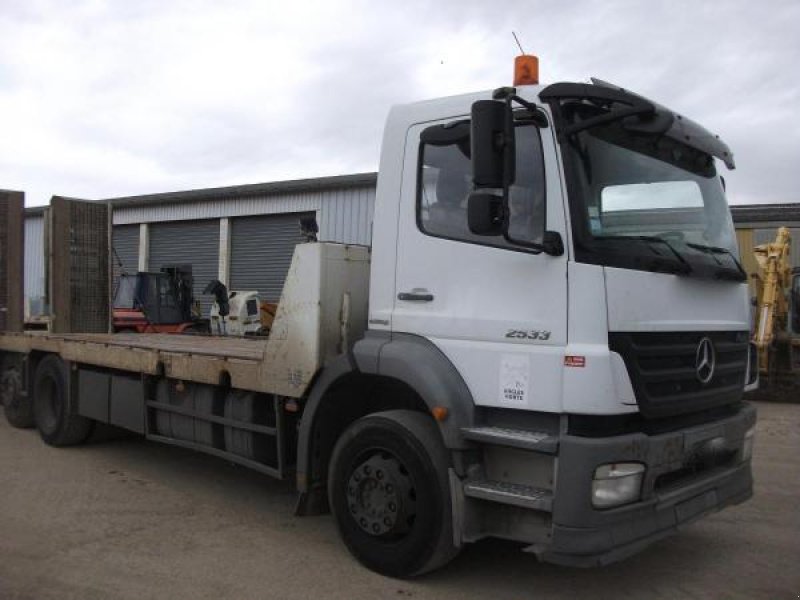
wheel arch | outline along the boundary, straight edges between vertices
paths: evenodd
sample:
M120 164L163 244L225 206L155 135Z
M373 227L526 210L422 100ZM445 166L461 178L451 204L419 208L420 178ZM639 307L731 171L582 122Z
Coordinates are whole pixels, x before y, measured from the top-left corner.
M338 436L355 420L372 413L394 409L409 409L430 414L434 407L447 408L447 418L436 422L445 447L452 450L465 448L460 429L471 425L474 419L474 402L463 378L446 356L426 338L408 334L388 334L369 332L364 339L356 343L351 353L339 357L326 366L315 382L305 404L298 436L297 459L297 487L300 495L297 507L297 514L315 514L327 511L327 496L326 491L328 462Z

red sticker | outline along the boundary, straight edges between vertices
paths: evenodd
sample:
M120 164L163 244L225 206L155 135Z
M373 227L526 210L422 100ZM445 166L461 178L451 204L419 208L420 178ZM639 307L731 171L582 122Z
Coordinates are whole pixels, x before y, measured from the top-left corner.
M564 363L565 367L585 367L586 360L585 356L568 356L565 356Z

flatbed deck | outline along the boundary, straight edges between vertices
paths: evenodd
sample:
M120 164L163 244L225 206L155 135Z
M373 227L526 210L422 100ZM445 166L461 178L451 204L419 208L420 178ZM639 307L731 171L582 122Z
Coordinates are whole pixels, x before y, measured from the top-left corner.
M245 360L262 360L266 346L266 338L253 338L213 337L209 336L184 334L118 333L114 334L49 334L50 338L64 340L105 344L109 346L174 353L179 353Z
M154 375L164 375L171 378L217 385L229 376L231 384L240 389L255 391L269 391L260 376L266 353L268 341L263 338L255 339L169 334L57 334L38 331L0 334L0 350L26 353L39 351L59 353L64 359L82 364Z
M296 247L269 337L252 339L185 334L125 333L59 333L51 331L0 332L0 351L27 355L56 354L76 368L109 369L139 375L212 385L295 398L303 396L326 361L341 355L344 348L363 335L367 321L367 295L369 288L369 250L363 247L329 243L300 244Z

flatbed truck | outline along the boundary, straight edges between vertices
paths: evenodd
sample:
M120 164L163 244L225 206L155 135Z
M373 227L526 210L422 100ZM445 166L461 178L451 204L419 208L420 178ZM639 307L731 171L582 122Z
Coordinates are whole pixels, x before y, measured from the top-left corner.
M641 96L603 82L542 85L528 71L510 88L395 107L388 116L381 155L371 248L314 241L297 246L269 338L254 340L148 334L9 332L0 334L3 403L13 426L36 426L46 444L62 446L85 442L95 422L110 423L157 441L202 451L279 478L295 477L300 516L332 511L345 545L367 567L388 576L410 577L445 565L465 544L493 536L519 542L542 561L592 567L625 558L701 516L745 500L752 495L751 460L755 412L742 393L756 383L755 357L749 343L749 298L716 160L733 168L733 155L721 140L687 118Z

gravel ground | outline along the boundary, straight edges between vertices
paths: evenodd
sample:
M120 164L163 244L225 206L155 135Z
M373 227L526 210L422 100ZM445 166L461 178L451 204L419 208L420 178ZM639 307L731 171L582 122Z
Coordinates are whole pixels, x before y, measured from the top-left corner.
M513 544L493 540L471 545L447 568L414 581L398 581L373 574L356 563L341 544L330 517L297 518L292 515L294 496L289 486L212 458L132 438L95 441L79 448L55 449L44 446L35 432L15 430L0 419L0 598L53 599L137 598L201 599L206 598L364 598L644 598L799 598L800 590L800 404L760 404L755 456L756 495L752 501L707 518L625 562L605 568L582 570L540 564Z

